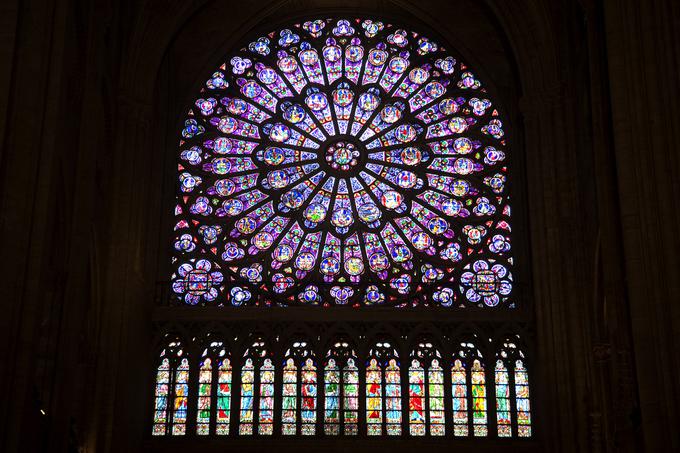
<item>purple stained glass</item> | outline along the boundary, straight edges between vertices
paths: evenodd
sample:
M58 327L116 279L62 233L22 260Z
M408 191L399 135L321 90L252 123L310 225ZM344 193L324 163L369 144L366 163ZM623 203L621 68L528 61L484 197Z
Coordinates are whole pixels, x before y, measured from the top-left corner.
M183 121L178 152L172 291L180 302L192 305L364 305L513 306L510 208L507 190L508 129L491 95L472 70L446 46L418 33L382 22L348 17L310 20L262 35L228 56L201 88Z

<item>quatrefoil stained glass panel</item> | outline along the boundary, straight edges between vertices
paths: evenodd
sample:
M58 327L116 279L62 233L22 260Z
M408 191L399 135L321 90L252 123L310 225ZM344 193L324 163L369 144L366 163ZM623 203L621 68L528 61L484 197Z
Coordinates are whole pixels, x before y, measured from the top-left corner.
M178 300L188 304L229 305L271 305L512 306L512 268L509 197L507 193L507 149L502 120L493 100L473 71L449 48L420 34L378 21L334 18L297 23L258 38L232 54L205 82L184 121L179 148L172 288Z

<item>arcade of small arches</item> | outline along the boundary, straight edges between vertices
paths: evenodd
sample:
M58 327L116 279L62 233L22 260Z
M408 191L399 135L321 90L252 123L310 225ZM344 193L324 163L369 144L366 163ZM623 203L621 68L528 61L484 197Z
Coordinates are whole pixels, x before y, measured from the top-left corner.
M347 335L338 335L326 343L294 334L286 338L253 336L229 338L213 333L187 342L174 335L166 334L158 357L154 399L153 436L243 437L252 436L396 436L456 438L527 438L532 432L529 383L530 363L519 335L506 336L497 341L475 334L438 337L426 335L414 340L405 336L394 341L389 335L361 336L357 344Z

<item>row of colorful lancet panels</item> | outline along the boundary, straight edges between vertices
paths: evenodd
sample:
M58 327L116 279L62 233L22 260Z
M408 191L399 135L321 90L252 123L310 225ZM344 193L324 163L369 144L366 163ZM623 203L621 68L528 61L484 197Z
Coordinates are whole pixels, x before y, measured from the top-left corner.
M512 306L511 202L508 192L508 146L498 106L472 70L451 49L419 33L376 20L332 18L304 21L261 36L230 55L203 85L184 120L178 151L172 290L177 303L212 305L293 305Z
M353 436L429 436L527 438L532 435L528 366L524 352L509 340L503 343L492 359L485 358L473 343L459 343L450 356L444 356L429 342L418 343L403 362L397 350L388 342L377 342L364 357L359 357L347 342L340 341L333 345L322 360L317 360L305 341L293 342L282 357L275 357L260 340L252 343L240 360L235 360L221 342L212 342L196 360L188 356L180 342L172 342L162 351L156 376L152 435L157 436L182 436L188 433L200 436L302 435ZM199 379L190 379L196 372Z

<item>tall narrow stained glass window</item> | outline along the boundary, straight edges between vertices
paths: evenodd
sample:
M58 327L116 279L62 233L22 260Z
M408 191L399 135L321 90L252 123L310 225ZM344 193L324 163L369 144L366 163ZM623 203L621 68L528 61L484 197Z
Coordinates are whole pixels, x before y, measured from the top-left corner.
M210 430L212 385L213 374L212 359L209 357L204 357L200 364L199 373L199 386L198 397L197 420L197 434L202 435L208 435Z
M190 366L188 357L179 341L171 341L161 352L160 356L161 360L157 370L156 379L154 413L154 422L152 430L152 435L164 435L169 433L173 435L184 435L186 431L188 400L189 391L188 387Z
M218 373L217 398L216 423L216 435L227 435L229 432L232 390L232 366L229 358L221 358L219 362Z
M305 435L312 435L316 434L317 382L317 371L312 352L308 349L307 342L296 342L287 350L283 373L282 433L286 435L300 434Z
M427 434L435 436L445 436L444 387L444 372L440 364L441 356L431 343L423 342L418 345L411 355L411 365L408 372L409 380L409 431L411 435L420 436Z
M154 418L153 431L153 435L164 435L167 429L168 415L168 403L170 384L170 360L167 358L163 358L157 370L155 390Z
M473 435L476 437L484 437L488 435L488 428L486 386L485 370L480 359L474 359L472 363L471 374L472 415L473 425Z
M213 341L204 349L199 367L196 431L198 435L211 435L211 424L214 418L215 428L215 435L225 435L229 433L229 427L231 400L231 390L232 372L231 363L223 343L218 341Z
M471 434L476 437L485 437L488 433L486 385L485 371L481 352L471 343L461 343L459 352L454 355L451 371L453 414L454 435L458 437L465 437ZM472 421L472 433L470 433L470 421Z
M518 348L516 343L517 337L508 339L503 342L501 350L497 353L495 371L497 418L498 433L499 437L511 437L515 435L521 437L531 437L531 420L529 378L523 351ZM515 428L512 423L516 424Z
M273 435L274 399L275 394L274 379L274 373L275 369L270 354L265 347L264 342L258 340L254 342L244 355L245 362L241 369L241 394L239 422L239 435L251 435L255 433L262 435Z
M515 360L515 372L514 376L515 384L515 395L517 415L518 431L518 437L531 437L531 414L529 396L529 384L527 371L522 360Z
M366 408L367 432L370 436L386 434L391 435L400 435L402 418L400 370L397 351L387 342L379 342L369 353L368 363L366 369Z
M510 395L509 374L506 366L503 360L497 360L495 368L496 410L498 437L511 437L512 433L511 420Z
M172 431L172 435L184 435L186 431L187 412L189 391L189 372L190 368L188 358L182 357L175 371L174 388L174 401L173 408Z
M326 361L324 383L325 404L324 419L324 432L328 435L338 435L342 433L346 435L358 435L359 373L356 363L356 354L345 341L337 341L328 352Z

